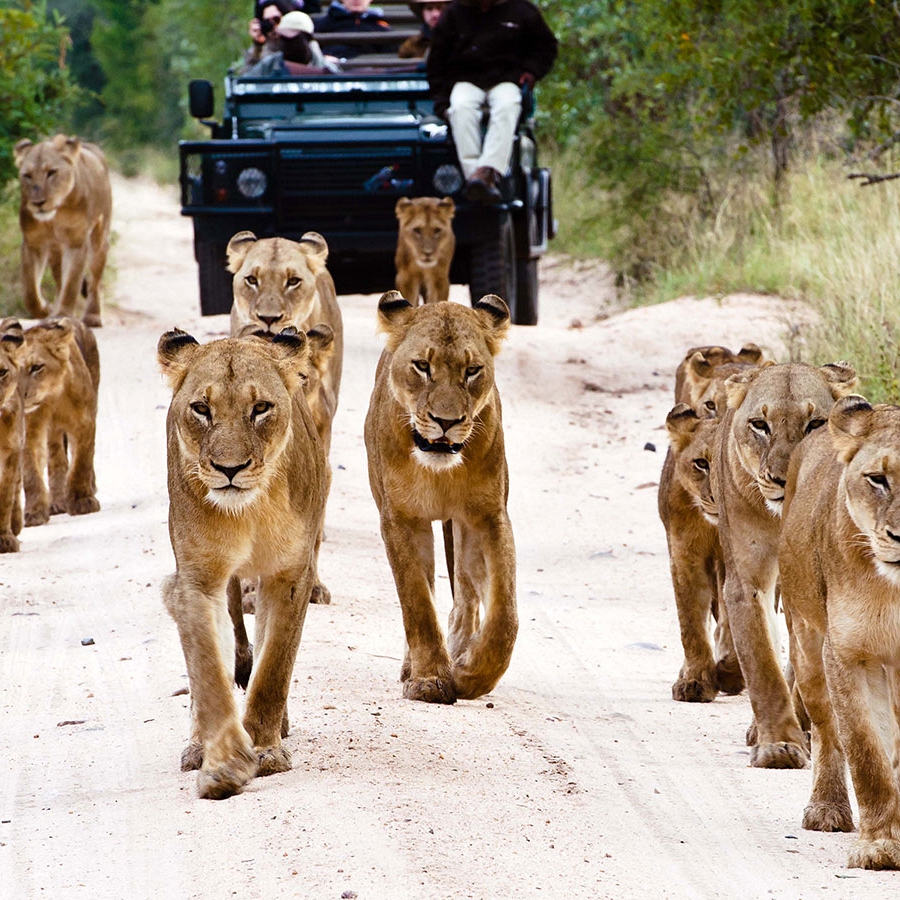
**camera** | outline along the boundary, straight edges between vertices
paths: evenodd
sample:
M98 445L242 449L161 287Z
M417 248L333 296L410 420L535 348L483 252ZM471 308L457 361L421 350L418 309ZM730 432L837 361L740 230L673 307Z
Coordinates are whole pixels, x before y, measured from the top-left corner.
M259 21L261 34L267 37L275 30L275 24L271 19L261 18Z

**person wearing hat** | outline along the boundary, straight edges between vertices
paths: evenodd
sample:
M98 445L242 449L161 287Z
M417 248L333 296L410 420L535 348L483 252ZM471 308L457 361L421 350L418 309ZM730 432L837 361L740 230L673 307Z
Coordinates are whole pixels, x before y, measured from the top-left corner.
M326 59L317 41L313 39L314 29L313 20L304 12L294 9L283 16L275 30L280 43L280 50L270 53L244 73L245 77L289 77L293 75L323 74L341 70L337 66Z
M397 55L401 58L422 58L426 56L431 43L433 29L450 0L412 0L408 5L412 11L423 23L419 34L406 39L399 47Z
M254 9L255 14L249 25L248 31L252 43L244 55L242 73L245 74L266 57L281 50L281 39L277 32L277 28L285 14L299 9L301 5L292 0L257 0Z
M501 201L500 181L509 168L516 129L521 110L523 87L531 87L549 72L556 58L558 42L536 6L529 0L451 0L434 28L431 47L426 60L426 68L435 114L449 121L460 163L467 180L463 195L471 202L493 205ZM487 129L482 139L481 119L486 108L490 113Z
M389 31L391 26L383 17L383 11L378 7L371 7L371 0L332 0L325 14L316 18L315 25L317 33L369 33ZM378 53L382 49L377 43L372 45L350 44L331 44L327 46L329 54L339 58L350 59L362 53Z

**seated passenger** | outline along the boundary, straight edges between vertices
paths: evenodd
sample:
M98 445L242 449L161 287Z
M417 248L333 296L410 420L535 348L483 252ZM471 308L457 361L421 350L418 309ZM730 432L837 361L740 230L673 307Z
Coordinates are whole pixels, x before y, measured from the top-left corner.
M316 31L320 34L342 33L353 34L390 31L390 25L383 17L383 11L377 7L371 7L371 0L332 0L327 12L315 20ZM374 44L357 44L353 43L343 44L326 44L325 49L329 56L345 59L350 59L364 53L380 53L384 45Z
M255 7L255 16L249 24L248 30L252 43L245 53L243 60L242 74L248 74L250 69L255 66L268 56L281 50L281 39L276 30L283 16L292 11L298 10L303 3L296 3L292 0L257 0Z
M295 75L324 74L341 71L338 65L326 59L317 41L313 39L314 27L312 19L305 13L298 11L291 11L283 17L276 29L280 42L281 50L270 54L243 74L248 77L288 77Z
M408 5L417 18L423 22L419 35L405 39L398 49L398 58L425 58L430 47L433 29L450 0L412 0Z

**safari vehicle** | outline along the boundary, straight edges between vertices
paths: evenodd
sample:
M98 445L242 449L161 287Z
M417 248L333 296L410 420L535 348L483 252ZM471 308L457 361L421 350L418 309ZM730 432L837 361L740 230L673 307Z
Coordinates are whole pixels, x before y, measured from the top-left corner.
M386 33L359 35L369 44L375 37L385 41L384 52L343 61L343 73L283 78L249 78L230 73L226 76L223 121L213 121L214 91L209 81L192 81L189 92L191 114L211 129L211 140L180 142L181 213L193 218L195 255L199 269L201 311L206 316L230 311L233 279L226 269L225 248L236 231L251 230L260 237L281 236L297 240L307 231L321 232L329 246L329 267L338 293L380 293L394 287L394 252L397 239L396 200L403 196L451 196L458 205L454 225L457 247L450 273L451 283L468 284L472 301L493 292L508 302L514 323L536 325L538 313L538 261L554 234L550 169L538 166L531 96L525 98L510 170L502 184L503 202L497 207L473 206L462 198L464 179L447 124L434 116L427 80L419 62L398 59L395 48L413 30L397 27ZM348 34L317 34L326 54L329 42L347 43Z

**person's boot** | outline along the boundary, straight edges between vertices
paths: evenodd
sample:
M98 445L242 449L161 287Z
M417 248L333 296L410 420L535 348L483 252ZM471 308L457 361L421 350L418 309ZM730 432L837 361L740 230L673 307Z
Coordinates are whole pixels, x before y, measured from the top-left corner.
M478 167L466 184L464 195L466 200L472 203L484 205L495 205L501 202L502 196L499 188L501 177L499 172L488 166Z

